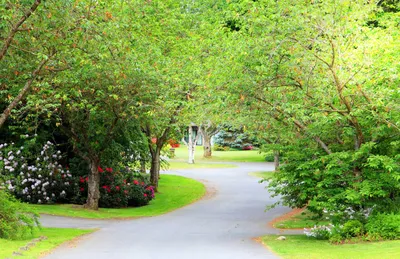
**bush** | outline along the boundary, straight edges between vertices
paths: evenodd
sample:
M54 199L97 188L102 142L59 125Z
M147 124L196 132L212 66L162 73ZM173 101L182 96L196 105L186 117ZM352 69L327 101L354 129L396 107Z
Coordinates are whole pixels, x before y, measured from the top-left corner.
M0 238L12 239L16 239L23 238L29 235L32 235L34 228L39 226L38 218L38 214L37 214L30 210L23 204L18 201L13 197L4 191L0 189Z
M332 231L333 230L331 230L333 226L332 225L328 226L324 226L315 226L312 228L308 230L309 229L305 229L304 232L305 233L307 237L313 237L319 240L327 240L330 238Z
M367 224L365 226L369 239L374 240L388 239L391 240L400 238L400 214L379 214L370 217Z
M213 149L215 151L228 151L231 149L227 146L222 146L218 144L214 144Z
M25 202L34 203L43 203L68 202L73 195L73 188L74 181L69 171L63 168L59 162L62 157L60 151L56 151L52 143L47 142L42 148L37 157L29 157L30 151L25 151L23 147L17 148L11 145L4 144L0 145L0 162L3 166L0 169L0 174L4 179L3 186L16 197Z
M360 221L356 220L348 220L343 226L341 230L341 236L345 238L358 237L364 234L364 227L362 223Z
M147 205L155 196L153 187L148 182L146 178L137 173L116 171L111 168L107 168L104 170L99 167L100 175L100 195L99 206L105 208L118 208L130 206L137 207ZM79 192L77 202L82 204L86 201L87 193L87 185L88 177L79 177Z

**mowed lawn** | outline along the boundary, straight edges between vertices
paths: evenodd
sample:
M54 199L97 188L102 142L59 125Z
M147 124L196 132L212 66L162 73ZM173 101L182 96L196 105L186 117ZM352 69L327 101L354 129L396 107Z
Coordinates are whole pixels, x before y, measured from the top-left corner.
M203 146L196 146L195 157L195 162L198 161L199 163L204 162L265 162L265 155L261 154L256 150L244 150L222 151L212 151L212 158L203 158ZM188 150L186 146L182 145L180 147L175 149L175 156L171 161L188 161Z
M63 243L67 241L75 238L79 236L93 232L95 230L68 229L52 228L45 228L35 231L34 237L29 238L22 240L10 240L0 239L0 258L15 258L32 259L37 258L48 253L53 249ZM46 239L39 241L35 244L31 246L27 246L33 240L41 236L46 237ZM21 253L21 255L14 257L12 256L13 252ZM20 250L20 248L24 248L24 250Z
M325 240L318 240L304 236L306 235L285 235L286 240L282 241L278 240L276 235L270 235L262 238L263 244L283 259L378 259L391 259L400 258L400 240L379 242L367 242L352 244L334 245Z
M98 219L125 218L134 218L161 215L189 204L199 199L205 194L206 190L205 186L202 183L192 179L180 176L172 175L162 175L159 184L159 193L156 193L156 198L150 202L150 204L146 206L134 208L111 209L101 208L98 211L88 210L79 205L63 204L65 205L28 205L35 209L38 213L63 216L74 217Z

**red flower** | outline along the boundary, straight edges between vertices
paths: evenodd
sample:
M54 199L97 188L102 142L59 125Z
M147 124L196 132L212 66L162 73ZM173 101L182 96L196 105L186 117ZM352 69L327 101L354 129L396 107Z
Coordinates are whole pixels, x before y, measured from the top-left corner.
M81 177L80 176L80 181L79 179L80 183L84 183L85 181L85 179Z
M114 171L113 170L112 168L106 168L106 171L110 173Z
M88 177L87 178L86 176L85 181L88 182Z
M83 192L85 190L82 186L80 189L80 192Z
M98 171L99 173L103 173L104 171L99 165L98 167Z
M104 189L108 189L109 187L105 185L101 187Z
M144 194L144 197L147 197L147 194Z
M127 180L123 180L124 184L126 184Z
M142 187L144 184L144 182L141 182Z
M121 187L117 186L114 188L118 191L121 189L119 188Z
M128 190L124 190L124 192L127 196L128 194Z
M132 182L136 185L138 185L140 183L136 180L135 180Z

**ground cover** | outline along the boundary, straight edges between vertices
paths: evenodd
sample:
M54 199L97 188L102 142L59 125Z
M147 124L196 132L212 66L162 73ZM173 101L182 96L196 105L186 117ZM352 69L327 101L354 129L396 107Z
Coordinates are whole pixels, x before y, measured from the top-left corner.
M142 207L114 209L101 208L97 211L85 209L81 206L69 204L53 205L29 205L39 213L45 214L74 217L100 219L123 218L131 218L161 215L189 204L199 199L204 195L206 191L205 187L202 183L192 179L180 176L172 175L161 175L159 189L159 193L156 194L156 198L150 202L150 204Z

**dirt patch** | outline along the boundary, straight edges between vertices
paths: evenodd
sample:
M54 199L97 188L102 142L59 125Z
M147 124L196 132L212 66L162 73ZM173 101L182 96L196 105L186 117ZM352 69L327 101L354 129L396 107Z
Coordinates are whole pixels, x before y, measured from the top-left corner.
M298 208L294 209L291 211L278 217L274 219L268 223L268 226L276 229L280 229L274 226L274 225L280 222L288 219L295 215L302 213L306 208L306 207L302 208ZM300 230L298 229L291 229L294 230ZM284 229L287 230L292 230L290 229ZM301 229L302 231L302 228Z
M211 199L215 197L217 193L217 191L216 187L211 185L209 181L202 179L198 180L203 183L206 188L206 193L199 199L202 200L207 200Z

